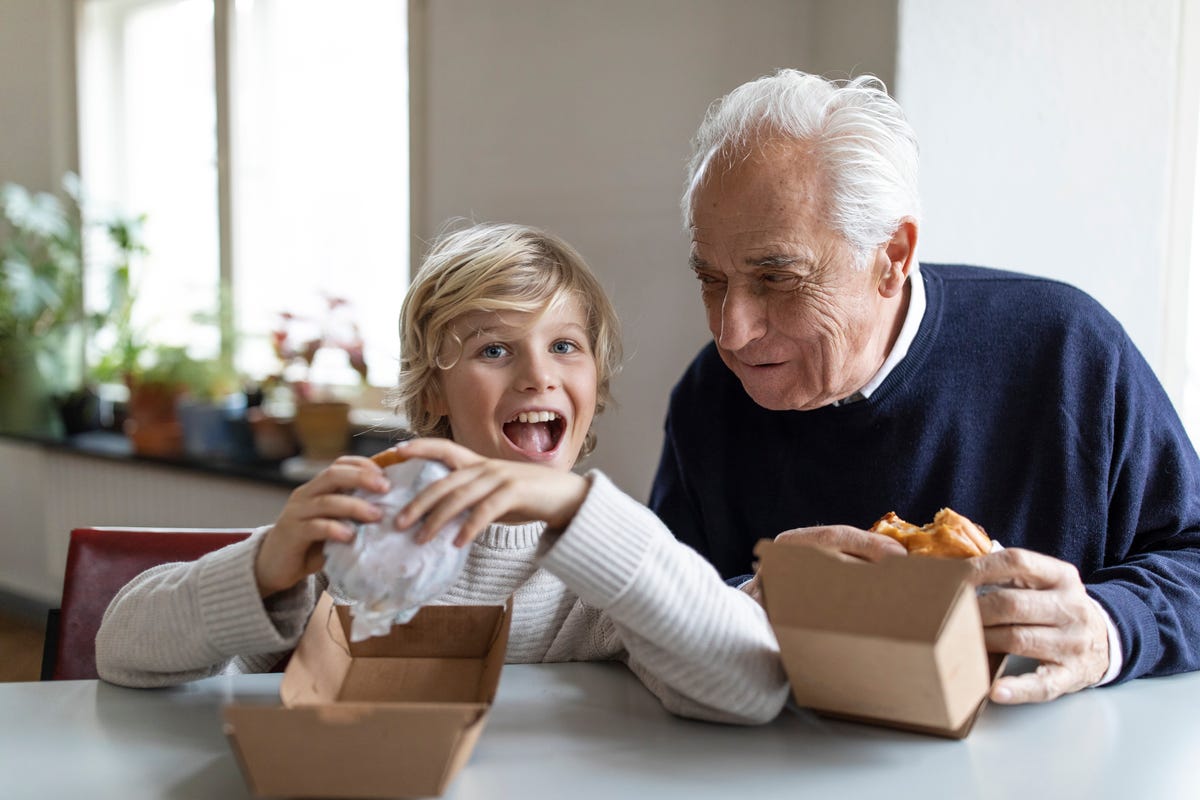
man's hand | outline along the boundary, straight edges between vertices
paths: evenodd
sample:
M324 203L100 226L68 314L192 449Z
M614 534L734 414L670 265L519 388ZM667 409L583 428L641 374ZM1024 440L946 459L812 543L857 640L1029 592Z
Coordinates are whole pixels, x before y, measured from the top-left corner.
M907 555L906 549L896 540L886 536L843 525L791 529L776 536L775 541L789 545L831 548L847 555L871 562L876 562L887 556ZM762 600L759 577L756 573L753 578L739 588L761 604Z
M976 586L992 584L1000 587L980 596L979 603L988 651L1008 653L1042 661L1035 672L1000 678L992 688L991 700L1011 704L1048 701L1093 685L1102 678L1109 665L1107 627L1102 613L1087 594L1077 569L1072 565L1049 556L1018 548L1010 548L972 560L975 570L972 580Z
M806 546L819 546L833 549L847 555L871 562L876 562L887 556L906 555L907 551L902 544L893 538L844 525L834 525L792 529L779 534L776 538L776 542Z

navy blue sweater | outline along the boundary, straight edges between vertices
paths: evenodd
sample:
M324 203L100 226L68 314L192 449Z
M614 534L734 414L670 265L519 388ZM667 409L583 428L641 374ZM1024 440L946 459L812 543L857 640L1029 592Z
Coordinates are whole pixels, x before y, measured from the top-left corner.
M1118 629L1125 661L1119 679L1200 669L1200 461L1160 383L1117 321L1085 293L1059 282L983 268L922 264L928 309L907 355L867 401L801 412L765 410L753 402L710 344L698 355L671 394L663 452L649 503L676 536L708 558L725 578L752 571L753 544L790 528L845 523L865 529L889 509L920 525L946 505L978 522L999 542L1051 555L1078 566L1090 593L1109 612Z

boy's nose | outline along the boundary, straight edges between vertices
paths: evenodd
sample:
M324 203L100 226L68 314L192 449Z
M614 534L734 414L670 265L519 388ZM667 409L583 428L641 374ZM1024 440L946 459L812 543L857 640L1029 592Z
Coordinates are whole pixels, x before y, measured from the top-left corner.
M520 361L520 366L516 378L516 388L521 391L534 392L539 392L555 388L557 384L557 378L554 372L552 360L539 354L533 354L523 357Z

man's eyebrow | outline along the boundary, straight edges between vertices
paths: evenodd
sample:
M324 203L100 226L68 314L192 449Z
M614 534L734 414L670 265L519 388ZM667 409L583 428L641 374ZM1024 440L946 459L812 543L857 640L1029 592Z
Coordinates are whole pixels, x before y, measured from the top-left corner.
M790 255L778 253L761 256L746 257L745 262L748 266L767 268L776 267L792 267L811 263L808 257L797 255Z

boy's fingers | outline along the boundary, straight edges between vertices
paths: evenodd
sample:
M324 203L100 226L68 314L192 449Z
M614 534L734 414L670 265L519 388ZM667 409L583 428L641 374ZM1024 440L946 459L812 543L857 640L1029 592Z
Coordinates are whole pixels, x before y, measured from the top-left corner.
M388 483L381 469L368 459L353 457L355 461L338 462L319 473L316 477L297 488L292 495L296 497L310 497L337 492L348 492L358 489L377 492L387 491Z
M473 524L487 513L483 501L495 491L496 481L481 477L454 488L445 494L440 500L425 516L417 535L417 540L422 543L430 541L448 524L455 518L469 509L474 509L468 518L468 524ZM479 528L491 521L489 517ZM456 542L462 539L461 533Z
M425 458L440 461L452 470L457 470L483 461L483 457L463 446L449 440L436 438L419 438L406 441L396 446L403 452L405 458Z
M361 522L377 522L382 516L380 509L368 500L348 495L327 494L316 497L302 507L297 515L299 521L336 520L346 519Z
M411 527L444 502L444 498L462 487L479 481L479 477L474 470L460 469L422 489L396 516L396 527L401 530Z

